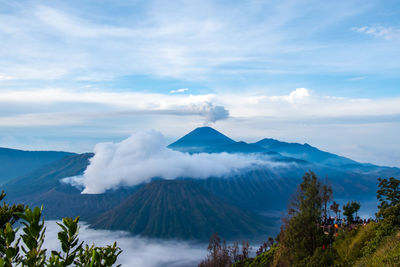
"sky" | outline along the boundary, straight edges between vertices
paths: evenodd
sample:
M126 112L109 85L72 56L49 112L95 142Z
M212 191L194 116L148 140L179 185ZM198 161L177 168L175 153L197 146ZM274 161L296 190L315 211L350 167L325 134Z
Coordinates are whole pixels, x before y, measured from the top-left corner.
M365 0L327 1L301 0L263 1L259 0L225 1L130 1L124 0L102 1L75 0L11 1L0 0L0 146L31 150L62 150L78 152L92 151L96 143L108 141L119 142L135 132L154 129L163 133L169 143L200 126L209 125L236 140L251 142L267 137L291 142L308 143L323 150L346 156L358 161L400 167L400 144L398 136L400 132L400 3L396 0Z

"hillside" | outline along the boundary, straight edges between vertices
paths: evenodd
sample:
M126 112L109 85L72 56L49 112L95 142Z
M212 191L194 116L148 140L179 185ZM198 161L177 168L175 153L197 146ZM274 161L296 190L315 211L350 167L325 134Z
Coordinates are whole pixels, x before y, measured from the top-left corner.
M64 157L74 155L74 153L65 152L47 151L26 151L14 149L4 148L0 148L0 185L14 178L22 175L46 165L57 161Z
M48 191L56 187L61 185L60 180L66 177L75 176L83 173L89 163L89 159L94 154L86 153L84 154L74 155L62 158L58 161L41 167L17 178L13 179L4 185L3 187L7 192L8 198L23 198L32 195ZM79 190L73 187L73 191L79 192Z
M375 244L373 249L369 249L371 239L375 239L379 234L379 224L373 222L366 226L360 226L356 229L351 231L345 231L340 234L333 243L332 247L326 251L329 256L324 255L320 249L316 254L321 258L329 258L332 263L324 266L347 266L362 267L389 266L400 266L400 231L396 230L391 234L382 238ZM285 260L280 256L281 250L280 244L275 244L267 251L254 258L249 259L237 262L231 266L236 267L256 267L260 266L267 267L271 267L280 266ZM321 266L310 263L308 266Z
M150 237L188 239L199 239L206 240L215 232L217 232L226 239L230 239L240 237L254 237L258 235L264 235L272 229L268 228L268 220L229 204L204 189L193 181L175 180L173 181L156 181L148 184L135 193L114 209L100 216L92 225L92 227L116 230L126 230L136 234Z

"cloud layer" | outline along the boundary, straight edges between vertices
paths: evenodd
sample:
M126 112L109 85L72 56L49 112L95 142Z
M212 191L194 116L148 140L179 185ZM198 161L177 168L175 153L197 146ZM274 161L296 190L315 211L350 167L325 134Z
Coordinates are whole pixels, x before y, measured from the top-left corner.
M248 156L237 154L230 154L224 153L212 154L202 153L193 155L172 150L165 147L165 142L161 133L154 131L147 131L134 134L130 137L118 143L101 143L96 145L94 149L95 156L90 160L90 164L87 168L82 176L63 179L63 181L76 186L80 186L84 188L83 193L93 194L102 193L107 190L122 186L131 186L143 183L148 182L155 177L167 179L175 179L181 177L197 178L201 179L213 176L219 177L228 175L242 170L246 168L256 167L261 165L271 167L283 165L282 164L270 162L266 158L262 159L255 156Z
M285 94L276 94L240 92L227 92L207 94L171 94L136 92L115 92L90 88L83 90L50 89L14 90L0 91L0 145L25 149L56 149L83 152L91 151L96 143L111 140L120 140L127 137L130 133L150 129L162 129L170 142L196 127L214 122L217 129L238 140L257 141L266 137L272 137L280 140L312 144L322 149L352 158L359 161L397 166L400 158L397 133L400 128L400 97L377 98L345 97L320 93L306 88L296 88Z
M88 224L81 223L79 237L81 241L85 241L89 245L94 244L97 246L104 246L113 244L116 241L118 245L123 251L118 258L118 263L125 267L139 266L154 267L168 266L175 267L185 267L196 266L206 256L207 250L207 244L193 244L188 242L166 241L155 239L149 239L132 236L126 232L118 231L96 230L88 228ZM46 222L46 233L44 246L48 251L55 250L60 250L57 234L60 229L54 220Z
M169 95L153 93L114 92L95 90L90 90L85 92L79 91L71 91L59 89L51 89L53 90L5 91L0 91L0 103L5 104L17 103L24 106L30 110L13 116L0 116L0 126L34 126L82 124L91 120L114 117L156 115L161 116L165 115L180 116L199 116L204 124L214 123L219 120L223 120L229 118L229 111L223 106L214 103L216 99L214 95L210 94L198 95ZM15 112L15 106L10 106ZM76 107L73 109L69 108L72 106ZM41 112L34 112L39 109ZM66 109L71 111L65 112Z

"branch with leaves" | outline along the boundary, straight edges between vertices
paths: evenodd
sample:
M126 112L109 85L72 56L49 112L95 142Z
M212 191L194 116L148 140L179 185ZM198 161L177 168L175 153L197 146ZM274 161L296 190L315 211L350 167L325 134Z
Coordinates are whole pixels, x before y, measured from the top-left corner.
M9 206L4 202L2 212L8 215L8 220L0 229L0 267L23 266L38 266L59 267L72 266L91 267L95 266L103 267L114 266L118 257L123 251L115 244L104 247L87 246L84 242L79 242L79 216L74 219L70 218L63 218L61 223L57 223L61 230L58 234L58 238L60 242L62 251L51 251L50 257L46 257L47 250L42 247L45 239L45 222L42 216L42 208L37 207L32 210L27 206L22 213L21 206ZM23 228L20 237L16 238L17 232L21 229L11 226L19 219L21 219ZM0 196L1 201L5 196L4 191Z

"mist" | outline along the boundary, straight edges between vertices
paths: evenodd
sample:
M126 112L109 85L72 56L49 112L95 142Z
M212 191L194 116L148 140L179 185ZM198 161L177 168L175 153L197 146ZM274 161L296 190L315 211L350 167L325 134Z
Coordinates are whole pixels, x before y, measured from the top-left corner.
M103 193L107 190L125 186L132 186L148 182L155 177L166 179L175 179L180 177L204 179L210 177L222 177L242 171L243 169L254 168L262 166L275 167L281 167L286 164L270 161L266 156L222 153L214 154L201 153L199 154L192 154L175 151L166 147L165 141L163 136L160 132L154 131L139 132L118 143L100 143L95 145L94 150L95 155L90 159L90 164L81 176L69 177L62 181L83 189L82 193L93 194Z
M155 239L150 239L134 236L126 232L120 231L97 230L91 229L84 223L80 223L79 239L89 245L102 246L111 245L116 241L118 246L124 251L119 255L117 263L127 267L136 266L157 267L161 266L184 267L197 266L200 261L206 257L207 251L207 244L193 243L182 241L167 241ZM61 250L57 236L60 228L55 221L46 221L46 231L44 247L48 249L48 253L52 250Z

